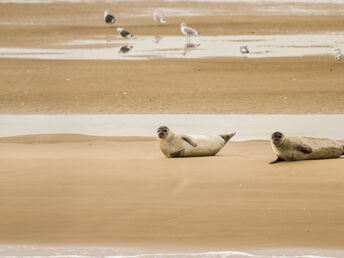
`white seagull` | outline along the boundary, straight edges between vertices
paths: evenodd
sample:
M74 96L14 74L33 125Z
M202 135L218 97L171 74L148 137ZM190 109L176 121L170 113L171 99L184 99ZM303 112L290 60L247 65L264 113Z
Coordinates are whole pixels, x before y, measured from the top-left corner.
M181 26L181 32L188 37L190 43L190 37L191 35L198 36L201 34L194 29L190 27L187 27L185 23L182 23Z
M167 23L166 22L166 20L165 20L163 15L160 13L156 11L154 12L153 13L153 17L154 21L158 22L160 25L163 24Z
M108 10L105 10L104 13L104 19L105 23L110 24L114 24L115 22L115 17L111 14L109 14Z
M127 30L121 27L117 28L117 30L120 34L121 37L128 39L133 37L133 35Z
M343 55L341 52L341 51L339 48L335 50L336 52L335 58L338 60L342 60L344 56Z
M244 46L240 46L240 51L242 54L246 54L249 53L248 46L246 45Z

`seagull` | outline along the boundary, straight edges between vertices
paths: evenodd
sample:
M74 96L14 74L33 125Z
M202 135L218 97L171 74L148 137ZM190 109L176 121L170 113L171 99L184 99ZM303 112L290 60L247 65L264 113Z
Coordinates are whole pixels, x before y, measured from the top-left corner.
M335 58L338 60L342 60L344 56L343 55L341 52L341 51L339 48L335 50L336 52Z
M165 20L163 15L160 13L156 11L154 12L153 13L153 17L154 21L158 22L160 25L163 24L167 23L166 22L166 20Z
M114 24L115 22L115 17L113 15L109 14L108 10L105 10L104 13L104 19L105 23L110 24Z
M181 32L189 38L189 43L190 41L190 37L191 35L198 36L201 34L192 28L191 27L187 27L185 23L182 23L181 26Z
M249 53L248 46L246 45L244 46L240 46L240 51L242 54L246 54Z
M127 30L121 27L117 28L117 30L120 34L121 37L128 39L133 37L133 35Z

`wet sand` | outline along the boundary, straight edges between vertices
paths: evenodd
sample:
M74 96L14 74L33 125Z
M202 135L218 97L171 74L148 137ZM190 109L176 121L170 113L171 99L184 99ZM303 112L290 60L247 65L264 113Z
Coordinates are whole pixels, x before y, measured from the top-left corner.
M185 22L189 25L196 28L203 35L272 34L289 34L336 31L341 31L344 20L343 13L344 4L305 4L295 3L291 4L261 3L254 4L226 3L167 2L157 1L106 3L100 1L96 3L61 3L39 4L1 4L0 13L0 30L1 34L0 41L0 46L26 46L37 47L52 46L59 42L107 35L110 37L117 34L115 29L105 25L103 21L103 13L106 8L115 15L118 22L115 26L124 26L137 36L146 35L180 35L180 23ZM157 26L152 19L152 12L157 9L161 9L166 16L167 24L163 26Z
M225 250L283 247L312 247L329 249L342 248L344 234L343 207L343 159L281 163L273 165L267 163L274 158L268 141L230 142L216 157L168 159L162 155L155 140L147 138L90 137L79 135L35 135L0 139L1 203L0 224L0 242L5 243L27 244L100 245L138 247L170 247Z
M0 60L0 113L10 114L23 113L150 113L266 113L270 114L303 113L343 113L344 85L344 64L335 62L331 57L274 58L254 60L240 59L166 60L134 61L72 61Z
M342 113L344 93L344 64L336 62L333 56L317 56L315 57L250 59L240 58L188 60L176 59L162 59L146 61L90 61L18 60L0 59L0 112L13 114L58 113ZM1 4L0 13L0 47L59 48L61 43L66 41L117 35L115 29L103 24L103 11L106 7L118 14L119 25L124 26L137 35L180 35L179 23L183 21L198 29L202 35L272 34L309 33L341 31L344 17L339 13L343 8L343 4L250 4L228 3L158 3L154 1L146 3L81 3L25 4ZM160 6L169 15L167 26L156 26L151 17L152 11ZM306 10L304 13L292 10ZM180 13L184 8L188 12ZM282 10L290 10L283 14Z

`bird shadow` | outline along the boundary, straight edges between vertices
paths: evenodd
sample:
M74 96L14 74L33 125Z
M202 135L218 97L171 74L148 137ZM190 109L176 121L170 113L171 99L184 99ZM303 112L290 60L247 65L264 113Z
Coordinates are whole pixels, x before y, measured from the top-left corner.
M199 43L195 44L197 43L187 43L184 45L183 51L182 55L183 54L184 56L190 51L198 48L200 45Z

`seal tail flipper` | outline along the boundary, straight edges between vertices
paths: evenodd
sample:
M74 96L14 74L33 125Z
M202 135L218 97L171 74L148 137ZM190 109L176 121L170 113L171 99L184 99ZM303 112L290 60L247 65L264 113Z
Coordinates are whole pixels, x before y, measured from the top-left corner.
M221 135L220 136L225 142L226 144L236 133L235 131L234 133Z
M273 164L283 161L285 161L279 157L275 160L270 162L269 164Z

